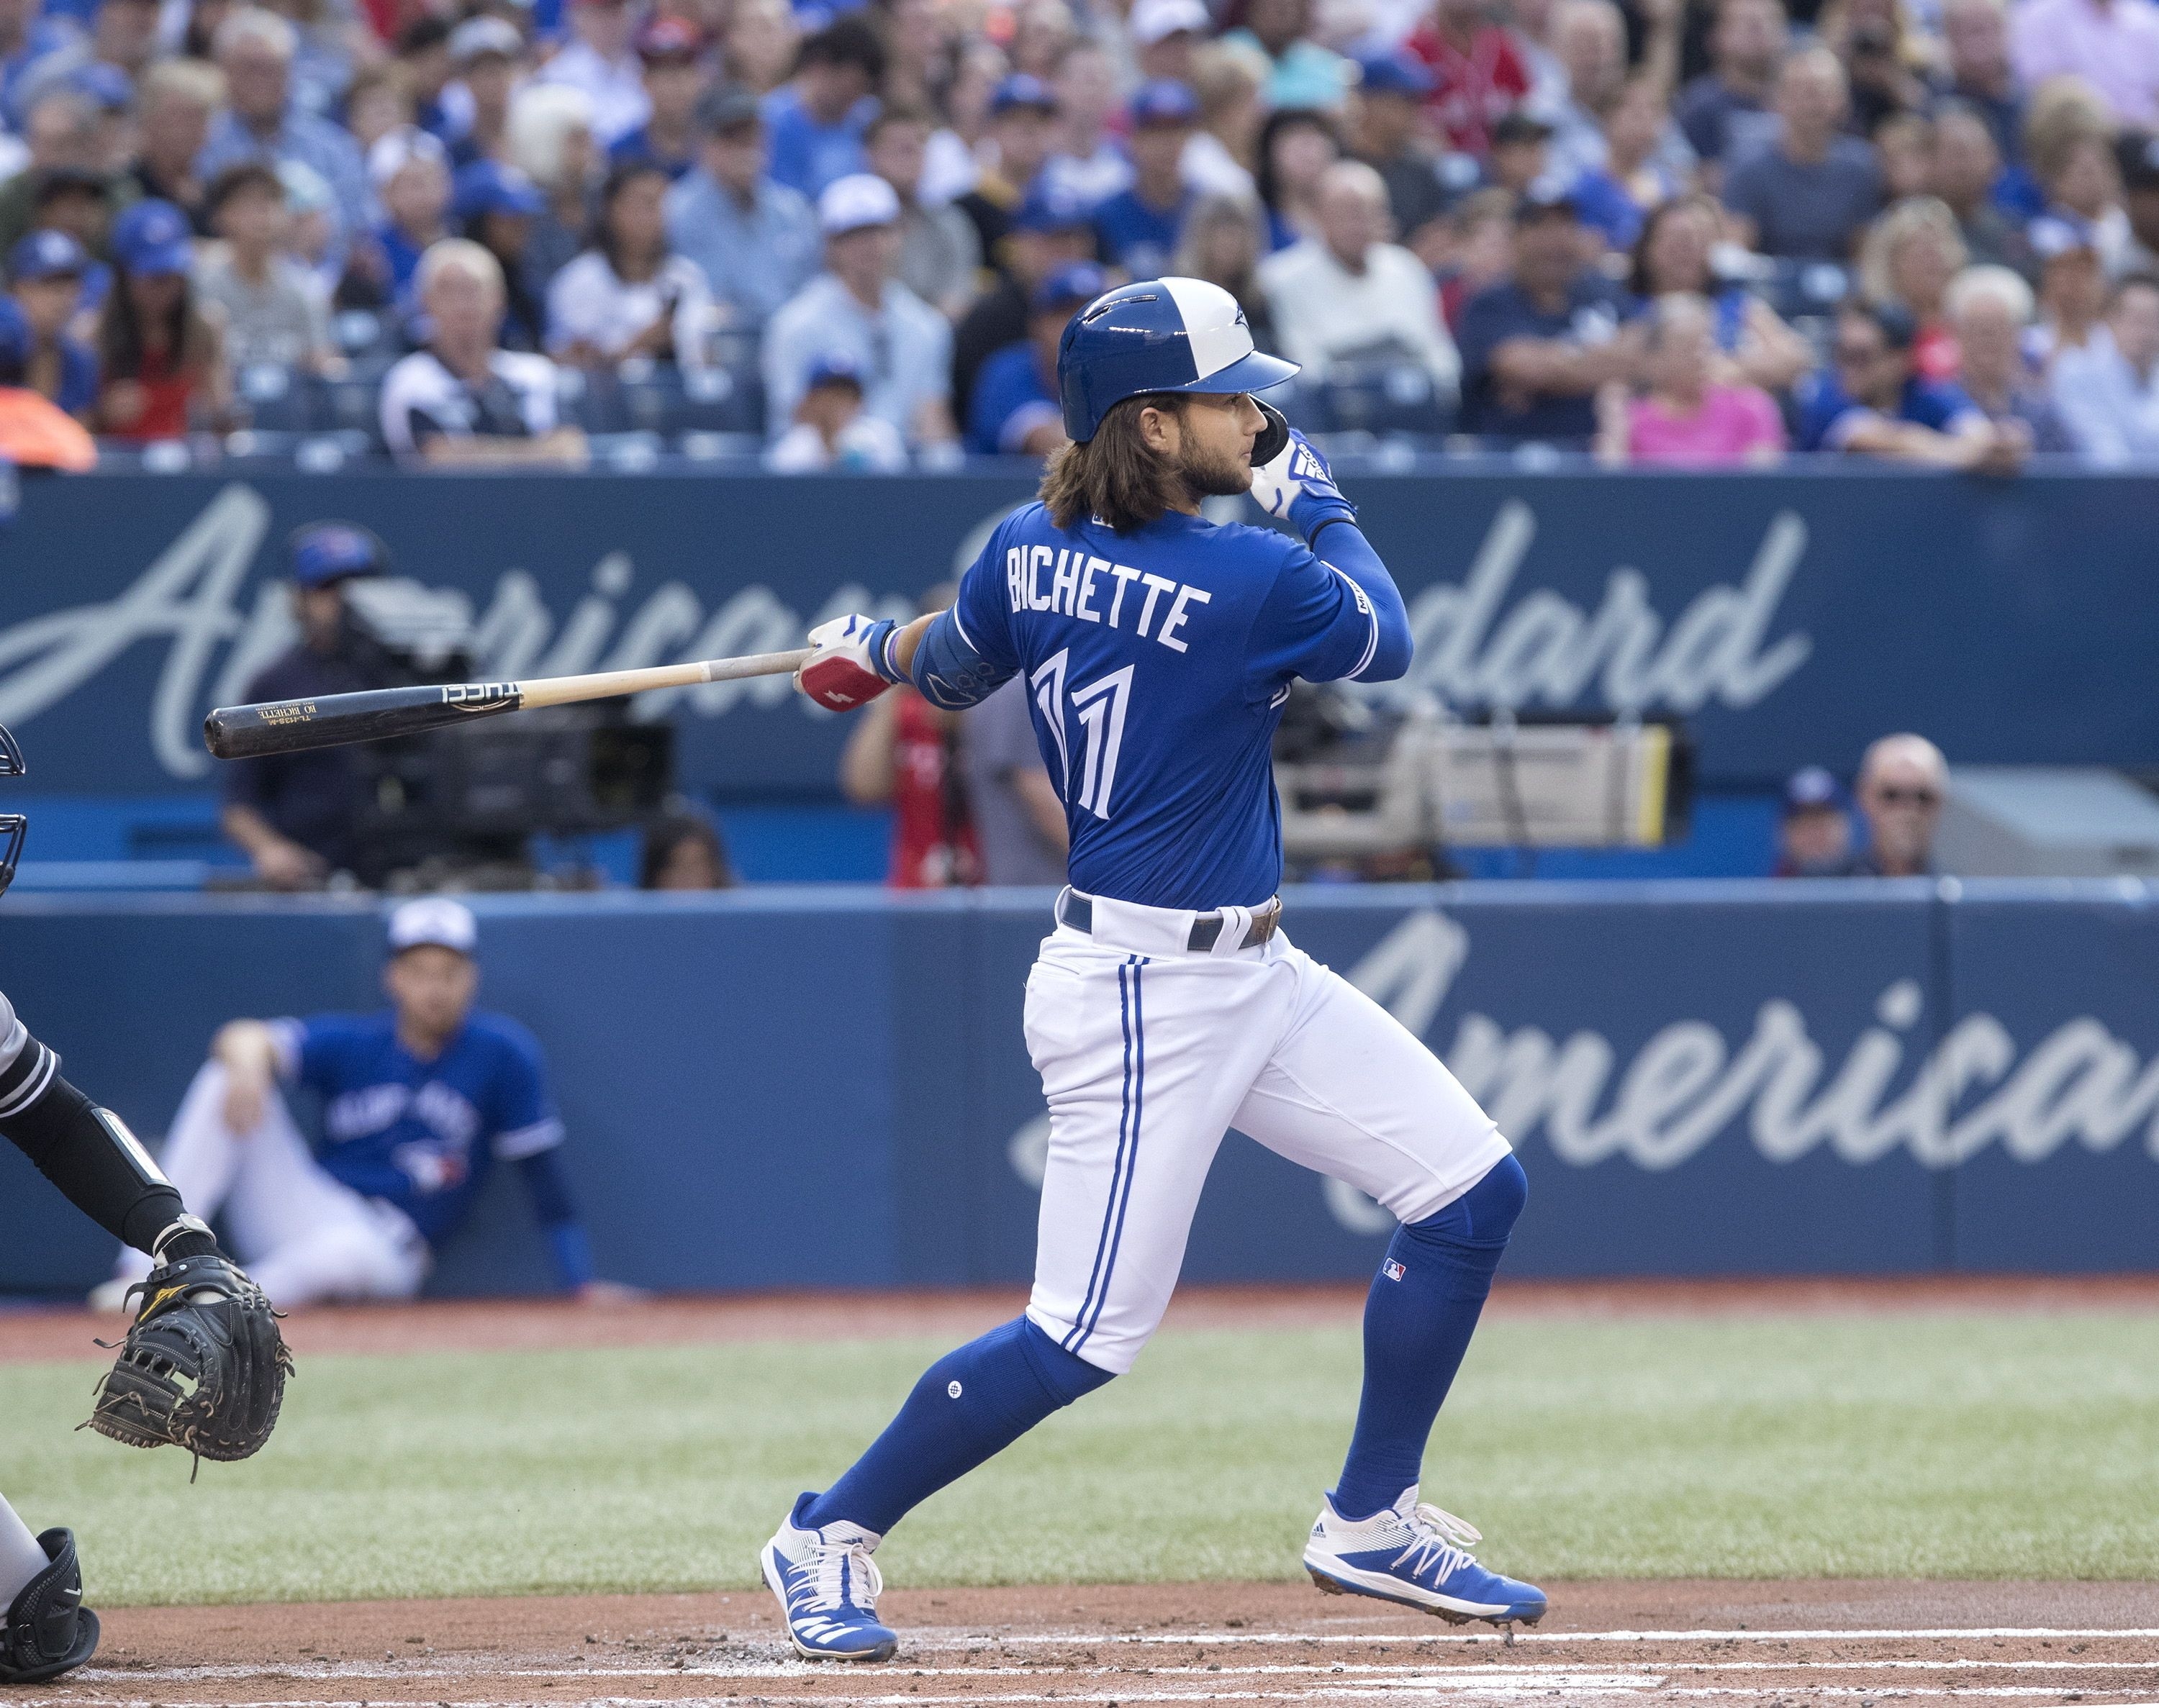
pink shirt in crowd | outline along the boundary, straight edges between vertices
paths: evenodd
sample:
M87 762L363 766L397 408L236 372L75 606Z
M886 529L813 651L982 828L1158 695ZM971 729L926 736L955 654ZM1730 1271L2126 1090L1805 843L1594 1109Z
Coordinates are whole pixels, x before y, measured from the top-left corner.
M1739 463L1759 448L1781 451L1786 443L1783 422L1774 402L1767 394L1753 387L1712 385L1706 389L1700 410L1687 417L1674 414L1654 396L1630 401L1628 441L1630 462L1704 466Z
M2011 56L2020 82L2028 90L2047 77L2072 73L2090 82L2108 102L2118 120L2136 127L2149 127L2159 120L2159 11L2147 0L2025 0L2011 9Z

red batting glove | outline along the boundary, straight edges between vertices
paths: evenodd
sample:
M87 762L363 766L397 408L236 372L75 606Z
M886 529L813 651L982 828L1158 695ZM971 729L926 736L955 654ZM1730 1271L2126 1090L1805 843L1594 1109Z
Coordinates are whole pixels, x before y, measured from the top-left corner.
M808 636L815 655L796 670L795 679L797 686L810 698L831 710L843 712L858 709L893 686L893 679L882 673L878 663L894 625L889 620L877 622L862 614L851 614L817 626Z

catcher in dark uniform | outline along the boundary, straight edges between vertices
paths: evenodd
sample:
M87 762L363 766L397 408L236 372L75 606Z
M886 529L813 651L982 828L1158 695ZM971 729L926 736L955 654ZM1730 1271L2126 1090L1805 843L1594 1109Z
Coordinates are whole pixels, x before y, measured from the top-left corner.
M275 1423L291 1363L268 1302L182 1200L120 1117L93 1103L60 1074L59 1054L29 1034L4 994L0 996L0 1136L13 1142L80 1210L111 1234L152 1256L156 1268L136 1292L142 1302L114 1369L100 1382L90 1426L132 1446L179 1445L199 1458L244 1459L263 1445ZM56 1676L90 1659L99 1638L97 1617L82 1604L82 1577L71 1531L54 1527L35 1535L0 1495L0 1685L34 1683ZM0 815L0 892L12 881L27 827L20 815ZM0 778L23 775L23 758L12 737L0 727Z

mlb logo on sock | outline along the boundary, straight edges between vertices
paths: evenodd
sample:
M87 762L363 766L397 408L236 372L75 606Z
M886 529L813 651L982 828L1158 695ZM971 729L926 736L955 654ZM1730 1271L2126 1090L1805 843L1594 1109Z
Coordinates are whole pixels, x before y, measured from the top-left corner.
M1404 1265L1399 1261L1392 1259L1383 1260L1382 1273L1388 1280L1397 1281L1403 1279L1406 1272Z

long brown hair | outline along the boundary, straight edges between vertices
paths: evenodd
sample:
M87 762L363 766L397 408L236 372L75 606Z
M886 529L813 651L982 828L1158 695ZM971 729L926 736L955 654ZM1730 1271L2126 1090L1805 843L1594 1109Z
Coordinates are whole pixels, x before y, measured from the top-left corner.
M101 377L106 380L140 378L145 361L148 325L128 289L130 280L124 263L115 261L106 303L98 320L96 337ZM163 330L168 372L184 370L197 380L215 352L215 335L199 308L192 282L183 274L184 287L166 318Z
M1181 419L1187 398L1175 393L1155 393L1128 398L1113 406L1088 443L1068 443L1050 453L1038 492L1055 527L1066 530L1084 517L1097 517L1119 535L1128 534L1159 518L1186 496L1182 479L1171 463L1147 446L1140 433L1140 412L1149 407L1176 411Z

